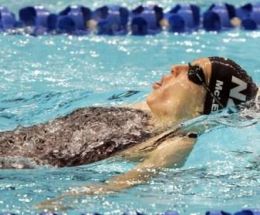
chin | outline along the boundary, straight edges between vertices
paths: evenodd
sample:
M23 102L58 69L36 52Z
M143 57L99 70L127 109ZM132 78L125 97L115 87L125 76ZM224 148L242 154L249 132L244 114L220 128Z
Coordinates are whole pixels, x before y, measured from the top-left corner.
M148 95L146 99L146 102L150 109L153 110L153 106L154 107L156 103L156 98L155 100L156 97L152 94L154 93L152 93Z
M147 97L146 102L147 104L154 116L158 117L159 118L164 118L165 115L167 115L167 111L165 110L164 103L158 100L158 99L155 95L151 94Z

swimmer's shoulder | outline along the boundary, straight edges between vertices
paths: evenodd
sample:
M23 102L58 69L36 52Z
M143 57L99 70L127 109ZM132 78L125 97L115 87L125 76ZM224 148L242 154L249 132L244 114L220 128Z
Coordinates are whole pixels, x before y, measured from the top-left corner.
M149 113L150 111L150 110L146 102L144 101L142 102L136 103L123 106L123 107L130 108L137 110L139 110Z
M85 107L77 109L73 111L67 115L59 118L54 121L64 124L75 124L81 127L85 125L95 124L96 125L100 124L106 125L104 124L110 125L114 123L122 125L125 124L134 125L138 124L143 125L148 125L150 120L150 116L147 112L140 109L136 109L131 107L107 106L96 106L94 107Z
M133 112L142 113L142 112L146 114L148 113L148 110L146 106L145 108L145 104L133 104L135 105L116 106L94 106L79 108L66 115L65 117L76 116L78 115L83 116L97 116L109 114L114 114L126 112L126 113Z

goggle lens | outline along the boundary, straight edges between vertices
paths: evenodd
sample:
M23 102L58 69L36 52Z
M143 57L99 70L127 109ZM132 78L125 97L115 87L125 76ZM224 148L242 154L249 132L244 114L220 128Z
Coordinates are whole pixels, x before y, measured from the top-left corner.
M197 65L192 66L189 62L189 66L188 77L190 81L198 85L203 85L205 83L206 85L205 77L204 73L201 67Z
M202 85L216 102L223 108L224 107L220 101L213 93L209 88L206 83L205 75L202 68L200 66L196 65L191 65L189 62L188 78L190 81L198 85Z

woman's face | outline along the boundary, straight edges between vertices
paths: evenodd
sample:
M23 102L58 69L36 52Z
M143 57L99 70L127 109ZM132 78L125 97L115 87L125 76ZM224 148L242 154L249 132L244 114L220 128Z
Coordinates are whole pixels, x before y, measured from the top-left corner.
M152 92L147 99L147 103L151 110L154 115L160 119L173 121L191 118L196 116L203 112L205 96L206 96L206 91L203 87L192 82L188 78L188 73L189 65L174 65L170 73L170 74L163 76L159 82L154 83ZM207 83L209 82L211 73L211 64L208 58L203 58L192 62L192 65L199 65L203 69L206 79Z

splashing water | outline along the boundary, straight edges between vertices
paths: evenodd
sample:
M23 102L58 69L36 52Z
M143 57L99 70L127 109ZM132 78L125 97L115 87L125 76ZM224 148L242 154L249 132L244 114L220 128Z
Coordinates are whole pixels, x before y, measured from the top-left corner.
M150 84L169 71L174 63L186 63L196 58L208 56L221 56L231 58L247 70L256 82L260 84L258 50L255 45L260 43L260 32L245 32L236 30L219 34L200 32L184 35L174 35L166 32L156 36L136 37L130 36L122 37L88 36L84 37L50 36L37 37L0 35L1 48L0 53L0 131L11 130L19 126L28 126L48 121L57 117L65 115L78 108L88 106L124 105L144 100L150 90ZM176 210L183 214L200 214L210 209L223 209L229 211L236 211L245 207L260 208L259 198L260 188L259 168L260 160L260 136L259 113L249 109L241 113L228 114L224 112L213 115L200 117L192 121L185 122L187 126L200 126L208 128L198 139L198 141L184 166L178 169L164 169L156 177L146 184L112 195L100 196L89 196L73 199L66 199L73 205L67 214L77 214L96 211L108 214L119 214L125 211L140 211L151 215L168 210ZM136 164L117 158L112 158L97 163L71 168L53 169L45 168L33 170L0 170L0 212L9 211L21 214L35 214L35 205L39 202L59 195L71 187L76 187L105 181L111 177L130 170ZM43 4L53 11L61 9L71 3L86 3L81 1L44 1ZM15 11L30 3L34 5L36 1L3 1L2 4ZM94 8L108 2L101 1L97 2L89 1L89 5ZM161 1L162 7L170 7L173 1ZM206 2L195 2L205 7L213 1ZM133 1L128 6L134 6L141 2ZM125 4L125 0L118 3Z

